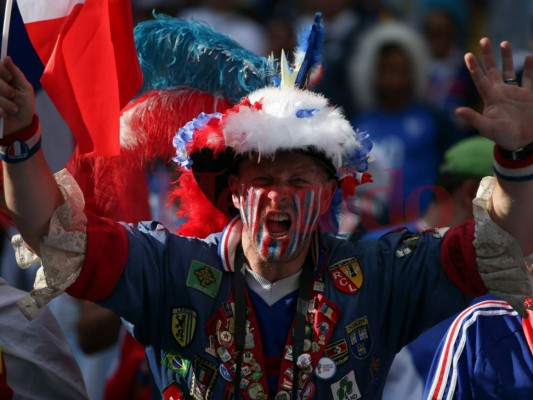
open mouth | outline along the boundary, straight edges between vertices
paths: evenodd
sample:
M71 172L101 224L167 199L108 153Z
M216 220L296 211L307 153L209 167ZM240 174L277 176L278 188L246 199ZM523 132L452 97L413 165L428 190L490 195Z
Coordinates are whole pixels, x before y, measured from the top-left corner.
M291 219L289 214L285 213L269 213L266 218L266 226L268 231L271 236L276 237L282 237L286 235L289 231L291 227Z

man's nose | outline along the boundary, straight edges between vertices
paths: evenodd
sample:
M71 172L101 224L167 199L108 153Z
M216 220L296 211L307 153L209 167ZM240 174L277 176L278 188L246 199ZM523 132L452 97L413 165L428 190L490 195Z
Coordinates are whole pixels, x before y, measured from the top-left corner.
M281 207L288 205L290 197L290 188L283 184L279 184L271 187L267 195L272 204L273 205Z

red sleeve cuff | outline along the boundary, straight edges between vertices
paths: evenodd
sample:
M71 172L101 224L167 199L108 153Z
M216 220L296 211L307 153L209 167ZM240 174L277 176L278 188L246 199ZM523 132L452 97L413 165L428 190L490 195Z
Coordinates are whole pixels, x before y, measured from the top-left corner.
M65 292L77 298L93 301L101 300L109 296L121 276L126 264L128 256L128 238L126 229L120 224L113 220L96 216L90 213L86 213L88 221L87 226L87 248L85 261L79 276L76 280Z
M474 221L470 220L463 224L449 229L444 236L441 251L441 263L444 270L451 281L466 295L472 297L477 297L486 294L487 290L482 280L478 270L476 259L475 249L473 245L474 237Z

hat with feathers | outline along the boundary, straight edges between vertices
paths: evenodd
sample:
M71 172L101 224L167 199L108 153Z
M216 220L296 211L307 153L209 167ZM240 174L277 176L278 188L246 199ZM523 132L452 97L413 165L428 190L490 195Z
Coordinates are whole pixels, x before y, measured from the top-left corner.
M280 60L258 56L244 49L230 38L213 30L201 22L156 15L154 20L141 22L135 29L135 41L144 79L143 89L124 111L121 120L121 147L120 165L144 166L157 157L167 160L171 157L177 162L179 175L168 201L177 203L177 216L187 220L178 228L178 233L190 236L204 237L223 228L230 218L227 178L224 174L237 158L257 154L261 157L274 157L277 151L304 151L322 159L337 178L345 195L353 195L357 184L370 180L367 170L371 143L367 134L354 130L339 109L331 106L326 98L307 89L319 69L322 51L323 31L321 15L317 14L311 28L299 34L299 45L295 53L295 65L290 66L283 52ZM101 192L110 191L106 200L113 200L117 185L109 183ZM98 168L101 182L111 181L102 161L102 167ZM172 142L175 150L165 144Z

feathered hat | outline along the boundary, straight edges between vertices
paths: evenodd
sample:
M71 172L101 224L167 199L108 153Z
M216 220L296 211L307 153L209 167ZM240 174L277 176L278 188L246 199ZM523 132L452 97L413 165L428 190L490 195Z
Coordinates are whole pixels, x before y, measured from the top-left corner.
M237 159L257 154L260 158L275 156L278 151L302 151L318 158L339 181L344 196L354 195L356 185L370 180L367 170L369 154L372 144L367 134L353 129L340 110L330 104L326 98L307 89L312 73L319 67L323 34L321 15L317 14L310 31L301 34L295 57L295 65L291 68L282 52L279 74L274 75L271 84L245 95L239 103L222 113L202 113L178 130L173 140L176 152L174 159L185 172L175 193L181 206L180 216L189 218L179 233L197 235L200 228L205 225L206 216L220 216L221 226L212 227L211 231L221 230L227 221L229 209L227 178L224 174ZM213 173L223 176L219 182L213 179ZM202 177L209 182L207 188L202 181ZM213 183L219 186L218 190L213 190ZM201 193L210 193L207 199ZM193 188L198 183L201 189Z
M135 42L145 85L121 115L121 155L113 159L74 157L69 161L69 168L79 181L87 182L82 187L93 199L93 208L107 215L120 215L121 210L129 210L146 197L146 193L136 191L130 181L138 181L139 172L157 158L167 162L172 157L177 163L179 177L169 196L169 202L177 205L177 217L187 219L176 232L185 235L203 237L223 229L231 216L232 208L225 174L236 158L254 154L271 157L279 150L306 151L321 159L337 177L345 195L353 195L356 185L370 179L366 171L371 142L366 134L354 131L339 109L332 107L324 97L307 89L318 74L322 51L323 31L321 17L318 13L313 25L299 36L299 46L295 53L295 65L291 67L282 52L281 60L261 57L246 50L233 40L198 21L155 15L155 19L142 22L135 27Z

